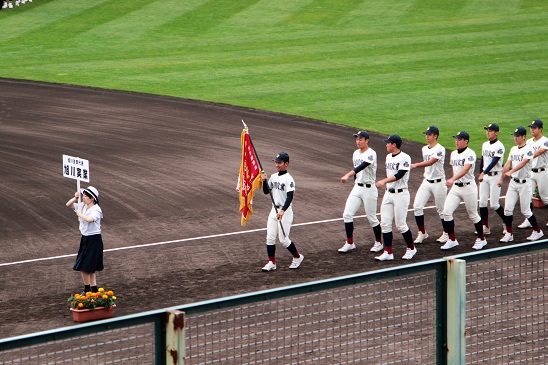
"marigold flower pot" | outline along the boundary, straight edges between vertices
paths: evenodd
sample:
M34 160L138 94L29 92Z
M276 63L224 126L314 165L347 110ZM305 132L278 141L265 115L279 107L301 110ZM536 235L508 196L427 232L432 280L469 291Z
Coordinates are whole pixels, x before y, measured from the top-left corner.
M82 323L91 321L111 318L113 315L115 305L112 307L107 309L103 307L98 307L94 309L76 309L70 308L73 318L74 322Z
M544 202L539 198L535 197L532 198L533 207L537 208L541 208L545 206Z

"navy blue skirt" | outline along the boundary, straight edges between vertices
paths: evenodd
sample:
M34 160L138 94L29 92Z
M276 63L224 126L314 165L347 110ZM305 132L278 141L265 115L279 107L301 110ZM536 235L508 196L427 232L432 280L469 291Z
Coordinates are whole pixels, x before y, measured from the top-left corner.
M97 271L101 271L104 269L103 262L103 243L101 234L95 234L97 235L86 236L82 236L75 264L72 270L81 271L89 273L93 273Z

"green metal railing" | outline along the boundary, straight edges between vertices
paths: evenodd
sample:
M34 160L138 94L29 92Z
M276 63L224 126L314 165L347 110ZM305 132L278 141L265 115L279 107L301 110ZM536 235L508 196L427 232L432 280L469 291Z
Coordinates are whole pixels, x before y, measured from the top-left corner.
M245 311L252 308L262 313L267 310L263 306L268 303L281 303L278 310L285 313L270 323L284 331L283 316L293 313L284 308L292 304L291 300L309 302L312 298L335 297L344 289L347 301L352 301L352 296L356 295L356 306L352 305L352 309L357 311L351 316L352 321L366 320L367 313L360 312L359 305L365 305L364 300L378 285L396 280L397 286L409 279L408 292L413 290L413 279L434 276L432 292L435 297L435 306L432 310L434 353L431 361L441 365L448 364L448 333L459 330L448 328L448 295L447 290L448 260L463 260L469 263L543 251L548 248L548 241L544 240L465 254L447 258L341 277L195 303L182 306L131 315L0 340L0 364L35 364L44 355L44 363L62 363L81 355L78 351L68 351L66 347L79 345L79 337L86 346L97 337L102 338L101 351L109 356L109 363L144 364L148 363L162 365L171 361L166 353L166 325L169 311L177 310L184 312L189 321L185 324L187 341L192 337L193 341L203 339L214 344L216 353L220 356L225 356L217 340L210 340L208 336L220 336L217 332L210 334L206 324L196 323L198 315L216 311L220 316L214 320L231 327L232 320L221 319L226 309L229 316L234 316L232 309L241 307L242 318L247 318ZM324 319L311 319L312 313L307 313L307 307L303 306L299 314L293 315L296 322L303 320L302 324L279 335L287 337L288 341L298 341L299 335L292 332L309 327L326 325ZM348 349L347 362L360 362L368 356L379 356L378 353L368 355L360 342ZM344 315L344 309L337 306L338 301L329 299L310 311L319 310L330 315ZM250 363L259 362L278 363L272 355L266 360L257 360L250 354L236 354L232 363ZM409 347L412 356L417 356L426 364L425 355L414 350L415 339L411 338L409 343L401 344ZM125 336L139 338L136 346L132 341L126 347L118 341ZM351 323L352 328L360 328L364 334L371 321L363 323ZM311 351L300 351L296 356L302 356L301 364L309 361ZM253 338L254 330L247 328L240 334L247 339ZM220 330L222 336L231 336L229 341L237 341L232 330L224 332ZM185 360L193 364L193 351L189 351L190 355ZM278 351L289 351L275 347L269 350L271 354ZM306 342L305 346L316 346L315 340ZM360 332L350 332L350 337L359 337ZM345 318L339 320L333 317L332 323L344 322ZM239 352L237 343L231 352ZM265 346L275 341L267 341L260 346ZM430 352L428 346L423 352ZM430 323L430 319L426 318L425 322Z

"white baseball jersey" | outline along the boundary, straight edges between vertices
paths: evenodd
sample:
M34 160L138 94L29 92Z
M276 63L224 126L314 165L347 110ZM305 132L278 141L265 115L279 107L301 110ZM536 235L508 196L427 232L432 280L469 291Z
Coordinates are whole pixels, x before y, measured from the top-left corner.
M533 159L532 164L532 168L548 168L548 153L545 152ZM526 144L532 147L535 153L540 147L548 149L548 138L544 136L539 139L540 140L535 141L531 138L527 140Z
M386 157L386 171L387 177L393 176L400 170L410 170L411 160L410 156L403 152L401 152L396 155L388 154ZM386 184L387 189L406 189L408 186L408 182L410 173L408 171L402 178L393 182Z
M508 158L511 162L511 168L513 169L522 162L524 158L531 160L524 167L519 170L512 173L512 178L516 178L522 180L529 179L531 175L531 169L534 152L533 148L529 145L526 145L522 147L517 146L513 146L510 151Z
M504 145L498 139L492 144L490 140L483 143L482 148L482 153L483 169L485 170L491 163L494 157L499 157L499 161L497 163L489 172L498 172L502 171L503 158L505 150Z
M520 209L523 215L527 218L532 217L532 212L530 208L530 203L532 196L532 187L530 181L523 183L520 181L529 180L531 175L531 168L534 151L531 145L526 145L522 147L515 146L511 148L508 158L511 162L511 167L513 168L520 164L524 158L531 160L526 165L519 170L512 173L512 178L509 183L506 195L504 210L504 213L507 217L513 215L513 211L519 198L520 201ZM513 179L519 179L518 183Z
M284 205L287 198L287 193L291 191L295 191L295 182L291 175L287 172L281 175L278 173L271 175L269 182L269 186L271 190L275 205L280 208Z
M465 165L472 165L468 172L462 177L459 180L455 181L446 198L443 212L444 220L449 221L453 220L453 214L460 204L461 201L464 201L468 215L474 224L482 220L477 212L478 198L478 191L474 176L475 165L476 161L476 154L472 149L466 148L460 154L458 150L451 152L450 163L453 170L454 176L463 169ZM461 183L468 184L463 186L456 185Z
M392 222L394 221L396 226L400 233L406 233L409 229L406 223L407 212L410 201L410 195L407 188L410 172L411 159L409 155L403 152L401 152L396 155L388 154L386 158L386 171L387 177L394 176L400 169L409 171L400 179L386 184L386 189L381 206L381 229L384 234L392 231ZM389 192L390 189L395 189L393 193ZM398 192L397 189L405 189L401 192Z
M425 167L424 178L428 180L445 179L444 160L445 162L445 148L441 144L437 143L434 147L431 148L427 145L422 148L423 161L428 161L433 157L439 160L432 165Z
M293 219L292 202L283 215L281 222L276 217L277 213L275 207L278 210L282 208L287 198L287 193L291 191L295 191L295 182L290 174L287 172L281 175L278 173L271 175L269 182L269 186L271 190L274 203L276 207L273 206L269 215L267 223L267 236L266 241L267 245L274 245L277 237L284 247L288 247L291 243L289 236ZM283 231L280 227L280 222L283 227Z
M495 157L499 157L499 159L495 165L484 176L482 181L480 182L479 191L479 204L480 208L488 207L488 202L490 202L491 207L495 210L500 207L500 193L501 189L498 185L501 171L502 173L503 159L505 149L504 145L498 140L493 142L489 141L484 142L482 146L482 163L483 173L489 167Z
M363 184L369 183L370 184L374 184L376 180L377 162L377 157L376 152L371 148L366 149L362 154L359 148L353 154L353 160L354 168L359 166L364 162L370 163L366 168L359 172L355 176L355 182Z
M475 180L474 171L475 170L476 156L475 152L470 148L467 147L465 150L460 153L456 150L451 153L450 160L450 164L453 170L453 175L455 175L463 169L465 164L470 164L472 165L468 172L462 177L458 180L454 182L459 183L467 183Z
M353 222L353 218L359 207L363 204L367 218L372 227L378 226L379 222L376 215L378 191L375 185L377 165L377 157L376 153L373 149L369 148L361 154L359 149L354 152L353 157L353 163L355 168L359 166L364 162L370 163L366 168L356 174L356 178L354 186L346 201L343 217L345 223Z
M532 170L530 182L532 191L534 191L538 186L538 192L541 199L544 203L548 205L548 152L544 152L532 161L531 166ZM540 148L544 148L548 149L548 138L543 136L537 142L532 138L527 141L527 145L531 146L535 152ZM538 169L544 169L544 171L536 170Z
M413 207L415 216L420 216L424 215L424 207L431 196L434 196L435 203L437 212L442 220L443 218L443 210L447 192L447 188L445 184L445 172L444 168L445 154L445 149L441 144L437 143L434 147L431 148L427 145L422 148L423 161L428 161L433 157L439 160L432 165L425 167L424 175L424 179L416 193Z

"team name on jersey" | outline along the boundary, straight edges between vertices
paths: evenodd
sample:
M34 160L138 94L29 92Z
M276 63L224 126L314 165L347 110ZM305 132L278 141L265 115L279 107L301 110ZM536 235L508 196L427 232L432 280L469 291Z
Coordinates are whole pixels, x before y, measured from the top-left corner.
M273 182L272 185L272 189L276 189L281 191L285 191L285 183L275 182ZM291 183L290 186L293 187L293 183Z
M453 166L464 166L467 159L469 163L474 161L474 157L472 156L470 156L466 158L452 159L450 163L452 167Z
M501 154L503 153L502 149L500 149L497 151L484 150L482 155L485 157L489 157L491 158L495 157L496 154Z
M428 161L433 157L438 158L436 159L441 159L441 158L443 155L444 154L440 151L439 151L435 154L424 154L423 157L424 161Z
M360 165L364 162L367 162L372 163L373 159L373 155L369 155L367 158L367 161L362 160L361 158L359 159L354 160L354 166L356 167Z
M386 162L386 169L389 170L399 170L400 162ZM403 166L406 167L410 166L409 165L407 161L405 161Z
M533 153L532 151L528 151L526 156L523 154L513 154L509 156L510 160L513 162L521 162L525 158L531 159L533 155Z

